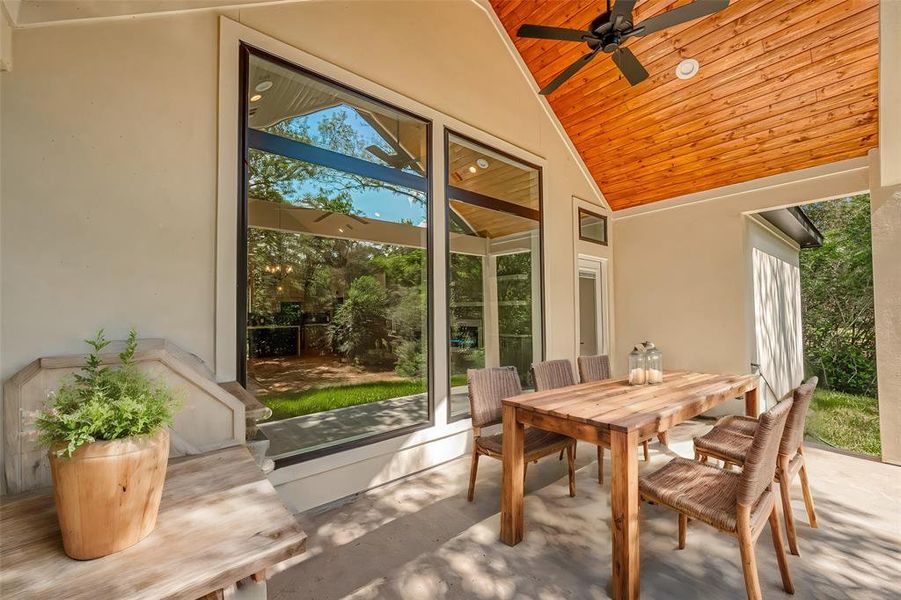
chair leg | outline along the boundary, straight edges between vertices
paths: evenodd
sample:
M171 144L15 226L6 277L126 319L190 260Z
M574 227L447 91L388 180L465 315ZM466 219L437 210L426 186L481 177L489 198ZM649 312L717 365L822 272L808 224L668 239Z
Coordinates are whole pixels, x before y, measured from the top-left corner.
M472 503L474 496L474 490L476 479L480 454L474 449L473 452L471 466L470 479L467 500Z
M733 470L732 469L732 463L729 461L725 461L724 459L723 464L723 469L729 471Z
M525 482L528 466L528 461L524 461L523 476L523 482Z
M785 521L786 531L790 552L794 555L800 555L798 549L795 526L794 522L790 496L790 477L788 469L788 460L780 457L779 472L779 484L782 504Z
M659 432L657 435L658 441L664 446L668 446L668 432L664 431L663 432Z
M645 441L644 443L643 441L643 448L644 458L645 462L650 460L649 451L649 442Z
M678 524L679 528L678 537L678 547L680 550L685 548L686 537L687 533L688 517L683 513L679 513L678 518Z
M818 527L814 505L810 489L806 468L806 464L802 463L799 473L801 485L810 526L814 529Z
M709 457L708 456L704 454L700 454L700 462L703 464L707 464L709 459Z
M558 461L562 461L565 449L561 449L561 450L558 457Z
M575 497L576 493L575 480L575 448L573 443L566 447L568 465L569 485L569 491L570 497Z
M784 548L781 537L781 531L778 514L778 503L774 502L769 518L769 523L775 551L784 589L788 594L794 594L794 589Z
M598 483L602 485L604 484L604 447L599 445L598 445L597 449L598 467Z
M750 509L747 508L743 517L739 514L737 535L739 543L743 573L746 588L746 592L749 600L762 600L762 596L759 581L755 551L755 542L750 527ZM740 512L742 507L739 507Z

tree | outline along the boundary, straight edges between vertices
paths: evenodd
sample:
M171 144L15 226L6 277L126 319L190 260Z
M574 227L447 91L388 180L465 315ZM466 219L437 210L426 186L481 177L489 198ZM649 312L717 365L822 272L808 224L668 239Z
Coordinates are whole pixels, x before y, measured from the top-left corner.
M364 364L379 363L383 357L377 352L388 348L389 342L388 316L389 298L384 287L374 276L366 275L356 279L351 283L344 301L335 311L330 330L330 334L333 347L345 357Z
M869 195L862 195L809 205L804 210L825 236L821 248L802 250L800 258L805 347L805 358L809 372L819 376L821 386L848 393L876 396L875 328Z

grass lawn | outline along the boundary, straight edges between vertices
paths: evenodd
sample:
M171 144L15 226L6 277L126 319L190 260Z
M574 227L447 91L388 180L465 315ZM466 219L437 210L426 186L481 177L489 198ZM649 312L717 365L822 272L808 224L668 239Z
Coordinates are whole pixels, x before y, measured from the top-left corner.
M306 390L302 392L269 397L263 397L259 400L274 412L268 421L273 421L345 407L416 394L426 392L425 381L420 379L403 380L341 385ZM455 386L466 384L466 375L453 375L451 384Z
M806 433L836 447L862 454L881 455L879 432L878 404L876 398L848 394L827 390L817 390L814 395L806 425Z

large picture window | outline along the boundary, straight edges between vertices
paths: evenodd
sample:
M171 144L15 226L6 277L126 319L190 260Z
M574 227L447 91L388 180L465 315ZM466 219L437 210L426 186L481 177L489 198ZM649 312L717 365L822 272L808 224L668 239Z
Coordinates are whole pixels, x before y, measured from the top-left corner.
M256 434L269 440L268 455L281 465L406 432L431 423L429 360L430 253L429 164L429 122L247 47L242 47L243 186L239 258L239 376L246 388L273 412Z
M449 221L448 292L450 388L449 419L465 418L469 412L465 370L471 368L511 365L517 368L524 387L530 387L529 366L543 356L541 201L541 169L451 132L446 135L447 211Z

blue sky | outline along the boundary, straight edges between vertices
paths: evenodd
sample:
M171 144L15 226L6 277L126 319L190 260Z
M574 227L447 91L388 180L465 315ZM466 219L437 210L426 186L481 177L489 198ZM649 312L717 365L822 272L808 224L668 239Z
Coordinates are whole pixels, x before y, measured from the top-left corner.
M363 215L370 218L394 222L409 221L416 225L424 223L427 213L425 204L416 203L405 195L399 195L383 189L368 189L366 190L353 190L352 195L353 206ZM338 107L324 110L304 118L314 139L317 135L319 124L323 119L340 111L347 115L348 121L363 138L366 145L375 144L387 149L386 144L370 125L363 120L355 110L343 105ZM308 179L293 186L298 197L308 194L316 194L323 183L314 179Z

